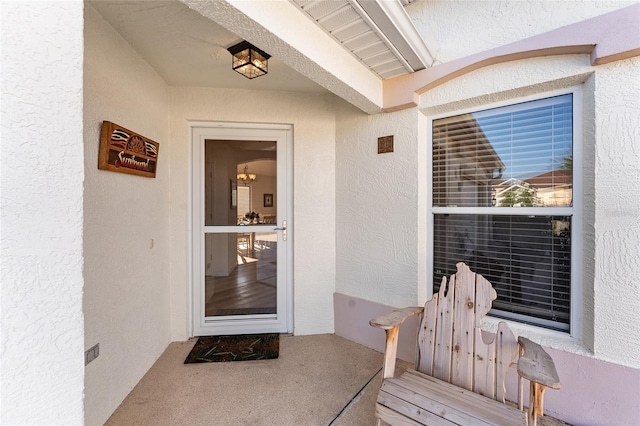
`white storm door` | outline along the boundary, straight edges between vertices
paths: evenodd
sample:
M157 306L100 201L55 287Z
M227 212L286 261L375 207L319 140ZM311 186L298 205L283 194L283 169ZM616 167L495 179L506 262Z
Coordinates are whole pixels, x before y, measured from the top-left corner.
M273 333L292 332L292 183L292 128L287 125L261 125L230 123L192 123L192 286L192 334L196 336L230 334Z

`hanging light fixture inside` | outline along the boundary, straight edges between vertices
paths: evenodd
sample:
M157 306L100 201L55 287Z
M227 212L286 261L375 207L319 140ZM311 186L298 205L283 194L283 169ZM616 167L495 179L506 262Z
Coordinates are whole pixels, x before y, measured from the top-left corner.
M256 174L250 173L248 173L248 166L246 163L244 166L243 173L238 173L237 176L237 180L242 182L245 186L251 183L256 180Z
M246 41L243 41L233 46L232 46L227 49L232 55L232 69L250 79L252 79L267 74L268 70L268 60L271 56Z

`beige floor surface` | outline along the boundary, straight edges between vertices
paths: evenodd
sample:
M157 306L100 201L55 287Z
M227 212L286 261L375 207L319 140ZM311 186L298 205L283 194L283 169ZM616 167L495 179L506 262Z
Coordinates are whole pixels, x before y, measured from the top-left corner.
M164 426L172 425L207 426L223 425L227 426L244 425L311 426L320 425L343 426L363 426L375 424L374 411L376 396L381 384L382 354L346 339L332 335L280 336L280 358L273 360L195 364L182 364L196 341L175 342L171 344L108 420L107 426L135 425ZM566 424L545 416L538 421L539 426L557 426ZM396 376L410 366L408 362L399 361Z
M114 413L106 424L110 426L123 425L333 425L335 426L375 424L373 413L376 393L381 381L379 372L382 365L382 354L348 340L332 335L281 336L280 357L275 360L199 364L182 364L196 340L172 343Z

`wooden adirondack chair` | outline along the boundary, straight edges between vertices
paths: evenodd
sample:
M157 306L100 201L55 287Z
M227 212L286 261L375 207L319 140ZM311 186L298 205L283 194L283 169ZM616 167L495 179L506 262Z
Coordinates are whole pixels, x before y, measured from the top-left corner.
M458 263L456 272L448 281L443 277L439 292L421 308L406 308L394 311L370 321L372 326L385 330L387 336L383 372L383 382L377 399L376 412L378 424L479 425L493 424L498 425L536 424L536 418L543 415L543 393L547 388L560 389L560 382L551 357L537 344L521 337L517 340L505 322L501 322L493 339L488 343L483 339L480 327L482 318L488 313L497 295L490 283L479 274L474 274L465 263ZM409 370L399 377L394 378L399 326L412 315L422 315L418 336L415 370ZM518 361L519 386L518 407L505 403L505 375L519 353L520 357ZM530 380L530 396L528 414L523 411L523 378Z

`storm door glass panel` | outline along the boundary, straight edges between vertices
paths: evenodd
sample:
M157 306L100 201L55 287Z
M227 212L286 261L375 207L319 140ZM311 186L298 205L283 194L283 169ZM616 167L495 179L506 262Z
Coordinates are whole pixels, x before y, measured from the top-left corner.
M277 195L277 154L276 141L245 141L205 140L204 195L204 307L205 317L248 315L277 315L277 234L274 230L275 218L272 222L264 220L277 215L274 200Z
M276 142L264 141L239 141L205 140L204 209L204 226L258 225L263 223L262 217L275 217L277 190ZM264 203L265 193L271 203Z
M222 316L276 314L277 266L277 232L259 232L247 226L247 232L231 233L213 233L205 235L205 257L210 260L205 264L205 317Z

